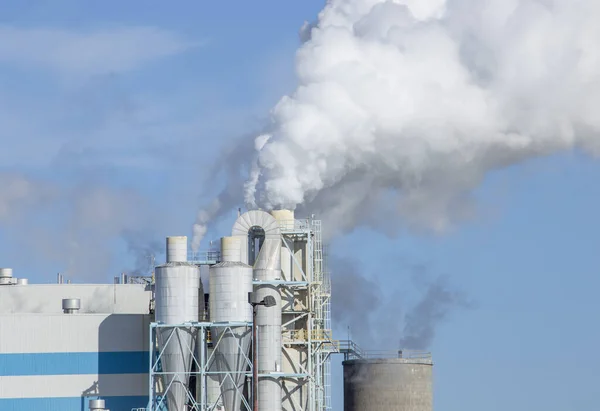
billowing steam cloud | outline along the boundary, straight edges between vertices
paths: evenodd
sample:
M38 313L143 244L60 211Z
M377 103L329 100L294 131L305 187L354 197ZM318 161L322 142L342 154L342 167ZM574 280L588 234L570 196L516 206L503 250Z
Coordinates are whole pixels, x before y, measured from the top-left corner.
M269 131L255 139L255 162L246 185L245 200L249 207L294 209L300 205L318 213L336 215L349 226L369 222L374 205L391 202L399 220L412 227L443 231L459 219L469 217L468 194L490 171L531 158L573 148L584 148L594 152L600 148L600 56L598 51L600 2L589 0L330 0L314 24L308 25L303 33L304 42L296 55L298 86L293 94L283 97L272 111Z

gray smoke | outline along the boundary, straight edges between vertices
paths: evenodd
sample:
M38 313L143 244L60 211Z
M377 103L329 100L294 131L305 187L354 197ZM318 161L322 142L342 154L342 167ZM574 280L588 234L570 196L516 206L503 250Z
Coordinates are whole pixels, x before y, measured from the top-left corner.
M47 182L38 180L33 180L21 174L13 173L0 172L0 186L2 190L0 194L0 224L9 224L14 223L32 209L40 206L49 201L55 200L58 195L57 189L51 184Z
M392 297L386 297L389 293L389 288L393 283L387 280L383 286L371 268L366 268L351 257L343 258L338 256L330 259L332 282L332 316L335 323L348 328L352 339L364 348L373 349L393 349L398 348L423 350L429 349L435 338L437 328L457 309L469 308L473 306L464 293L453 287L447 276L440 276L430 281L432 268L428 265L410 263L402 259L396 261L390 266L399 267L397 277L407 279L401 283L408 285L411 277L416 288L416 292L403 285L391 293ZM407 295L418 295L417 302L413 307L408 307ZM345 339L346 335L342 328L338 328L338 338ZM398 346L390 341L400 342Z
M439 277L431 283L426 284L426 289L417 303L406 315L404 319L404 324L403 335L400 341L400 348L423 350L430 348L435 336L437 326L445 320L453 309L471 307L472 305L460 291L454 290L450 287L447 277Z
M365 276L361 265L351 257L330 259L331 277L333 294L332 299L332 319L338 324L342 324L357 332L360 341L366 343L371 342L368 337L372 335L373 317L380 309L383 304L381 296L381 289L375 278L370 279Z
M34 255L39 259L59 266L65 277L76 281L106 279L119 273L110 273L109 268L117 252L113 246L116 240L124 239L129 245L129 251L133 253L132 257L136 259L142 243L154 234L151 230L157 227L152 205L146 198L131 190L121 190L88 182L72 187L57 184L53 182L22 175L0 174L0 183L3 187L3 192L0 196L0 227L12 236L12 244L18 244L23 254L14 253L10 264L18 264L18 259L27 259ZM133 245L134 239L138 245Z
M134 260L133 266L128 267L124 270L128 275L135 276L148 276L153 269L155 264L156 258L164 254L164 243L157 240L148 239L148 232L127 230L121 235L127 245L127 249L129 254Z
M225 179L225 187L213 200L206 204L198 211L195 222L192 228L193 233L193 237L191 246L193 251L198 251L201 242L207 232L209 223L213 222L222 216L234 207L239 206L242 201L240 194L244 191L244 186L247 176L247 170L250 166L251 157L247 154L252 151L253 143L252 139L247 135L237 139L225 148L222 153L218 156L219 160L213 167L208 177L205 182L205 186L210 187L202 196L209 196L220 176Z

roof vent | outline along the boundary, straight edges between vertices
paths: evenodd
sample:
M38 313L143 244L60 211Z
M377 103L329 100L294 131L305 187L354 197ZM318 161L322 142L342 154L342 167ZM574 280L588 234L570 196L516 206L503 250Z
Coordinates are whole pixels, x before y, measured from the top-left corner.
M0 268L0 285L9 285L13 284L13 270L10 268Z
M109 411L105 409L105 400L97 399L92 399L90 400L89 401L89 410L92 411Z
M62 302L62 308L64 313L67 314L72 314L78 311L80 308L81 303L79 298L69 298L67 299L63 299Z

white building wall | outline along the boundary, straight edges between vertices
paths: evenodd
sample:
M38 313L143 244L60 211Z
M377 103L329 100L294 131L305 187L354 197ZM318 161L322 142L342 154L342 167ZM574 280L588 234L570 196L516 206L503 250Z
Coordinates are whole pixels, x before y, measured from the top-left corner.
M149 287L141 284L34 284L18 286L0 286L0 313L62 313L62 299L71 298L81 298L81 303L80 313L115 313L148 314L152 293Z
M148 351L148 333L150 316L137 314L15 314L8 315L0 315L0 354L13 353L62 353L87 352Z

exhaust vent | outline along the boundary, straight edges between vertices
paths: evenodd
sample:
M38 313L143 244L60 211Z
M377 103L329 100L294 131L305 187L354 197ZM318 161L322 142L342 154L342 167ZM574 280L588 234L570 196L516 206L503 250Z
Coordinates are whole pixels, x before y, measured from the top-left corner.
M105 409L105 400L97 399L91 399L93 400L89 400L89 410L92 411L110 411Z
M71 314L75 313L80 310L80 299L78 298L70 298L68 299L63 299L62 302L62 308L64 313L67 314Z
M0 285L9 285L14 284L13 279L13 270L10 268L0 268Z

